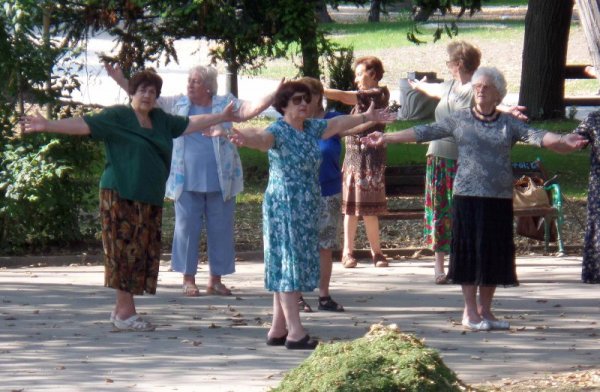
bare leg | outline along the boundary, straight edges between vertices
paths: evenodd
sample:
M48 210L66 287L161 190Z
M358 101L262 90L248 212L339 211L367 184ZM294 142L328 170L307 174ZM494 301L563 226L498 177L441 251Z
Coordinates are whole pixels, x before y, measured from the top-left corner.
M293 341L298 341L305 337L306 333L301 323L298 304L298 292L282 292L276 294L279 298L279 302L284 315L288 330L288 340ZM274 323L275 321L275 314L274 316Z
M280 302L279 293L273 293L273 316L272 325L268 333L268 338L279 338L285 335L287 331L285 316Z
M343 255L351 255L354 249L354 244L358 222L358 217L353 215L344 215L344 236Z
M125 320L136 314L136 311L133 294L125 291L120 290L116 290L116 301L114 313L117 318L121 320Z
M183 284L186 285L195 285L195 275L183 275Z
M445 274L445 267L444 265L446 252L435 252L435 258L434 273L436 277Z
M462 290L465 303L465 306L463 314L463 319L467 319L470 323L478 323L482 321L482 319L479 314L477 304L476 298L477 290L477 286L471 285L462 285Z
M377 216L362 216L365 224L365 228L367 236L371 249L372 256L373 255L381 253L380 239L379 226L379 221Z
M492 314L491 308L493 297L495 293L496 287L494 286L488 286L486 287L480 287L479 290L480 295L479 296L479 305L478 312L481 317L490 320L494 321L498 319Z
M324 297L329 296L329 289L330 281L332 273L332 249L320 249L320 273L319 296Z

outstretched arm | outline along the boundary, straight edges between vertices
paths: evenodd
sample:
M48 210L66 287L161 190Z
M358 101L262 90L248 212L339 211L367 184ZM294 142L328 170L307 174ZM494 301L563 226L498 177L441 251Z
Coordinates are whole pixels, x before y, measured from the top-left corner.
M265 96L261 99L255 102L242 102L238 111L239 115L240 121L245 121L250 119L260 114L271 105L273 104L274 97L276 92L284 81L286 79L282 79L280 83L276 89L271 93Z
M245 128L239 129L233 128L233 134L230 138L230 141L237 146L242 147L246 147L267 152L274 144L275 140L274 135L261 128L251 127L249 128Z
M90 129L86 122L80 117L57 120L49 120L42 116L39 111L33 116L26 116L21 119L21 123L23 126L23 130L25 134L46 132L71 135L76 136L83 136L90 135L91 133Z
M426 75L423 79L419 80L408 80L408 82L412 88L421 92L431 97L439 99L442 97L443 91L441 83L428 83Z
M547 132L544 136L542 140L542 146L558 153L567 153L584 148L588 143L588 139L581 135L572 133L563 135L555 134L557 133Z
M390 133L383 133L378 131L370 133L370 134L360 139L362 143L368 146L379 146L384 145L390 143L407 143L416 141L416 135L413 128L409 128L404 130L396 132Z
M343 90L324 88L324 94L327 99L341 102L348 105L356 105L358 101L358 91L341 91Z
M189 123L183 134L186 135L195 132L204 132L208 128L214 125L224 122L236 122L240 121L238 114L233 109L233 102L230 102L221 113L216 113L196 115L189 116ZM211 136L209 133L207 136Z
M322 137L324 140L344 131L368 122L389 123L394 121L396 117L395 113L390 113L385 109L374 109L374 102L372 102L368 110L361 114L348 115L338 116L328 120L328 125Z

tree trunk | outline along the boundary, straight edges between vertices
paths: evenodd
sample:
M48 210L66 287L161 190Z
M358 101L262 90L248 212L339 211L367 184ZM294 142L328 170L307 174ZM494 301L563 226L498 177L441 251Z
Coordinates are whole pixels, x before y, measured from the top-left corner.
M371 3L369 12L368 21L376 23L380 21L381 0L372 0Z
M530 119L547 119L564 117L564 77L569 31L574 0L557 0L553 1L541 0L529 0L525 23L525 31L519 104L527 107Z
M581 23L583 27L588 47L596 75L600 75L600 31L598 27L600 24L600 0L577 0L577 4Z
M233 40L229 40L227 44L226 51L226 58L227 56L226 65L226 69L225 88L226 92L238 97L238 72L239 66L237 63L236 52L236 48Z
M310 76L318 79L320 77L319 60L319 55L317 43L317 24L315 18L314 23L305 24L305 31L300 38L302 57L302 66L300 71L303 76Z
M316 2L316 6L315 11L317 19L320 23L333 23L334 21L328 12L327 7L325 0L317 0Z

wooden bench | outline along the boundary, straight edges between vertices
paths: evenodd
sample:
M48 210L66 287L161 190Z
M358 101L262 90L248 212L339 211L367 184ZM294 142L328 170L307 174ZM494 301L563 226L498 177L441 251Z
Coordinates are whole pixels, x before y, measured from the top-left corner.
M566 65L565 70L564 79L596 79L597 77L594 67L589 65ZM564 97L564 102L565 106L600 106L600 95L594 95L592 96Z
M425 189L425 183L426 165L410 165L408 166L390 166L386 168L385 176L386 182L386 192L389 206L391 197L421 197L421 202ZM554 180L546 186L552 206L546 207L524 208L514 209L514 217L544 217L544 245L545 253L548 253L551 231L550 222L556 222L558 250L559 254L564 254L564 247L561 235L561 229L563 221L562 208L562 198L559 185ZM513 175L516 180L524 175L537 176L548 182L547 174L540 160L529 162L513 162ZM424 215L424 209L422 206L417 208L389 208L387 213L379 216L380 220L422 220Z

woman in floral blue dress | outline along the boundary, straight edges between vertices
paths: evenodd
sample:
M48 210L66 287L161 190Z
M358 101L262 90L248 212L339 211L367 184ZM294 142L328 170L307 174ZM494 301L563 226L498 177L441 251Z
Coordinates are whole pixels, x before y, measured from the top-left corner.
M300 292L314 290L319 284L319 265L318 224L320 200L320 187L318 179L321 156L318 141L330 137L368 121L391 122L394 116L383 110L374 110L373 104L364 114L341 116L328 120L318 119L308 119L308 105L312 99L310 90L304 83L293 81L282 84L276 93L273 106L283 117L263 130L247 128L235 131L231 139L237 145L268 151L269 161L269 180L263 203L263 231L265 266L265 287L274 293L272 325L267 336L267 345L284 346L289 349L314 349L319 342L311 339L302 326L297 301Z

